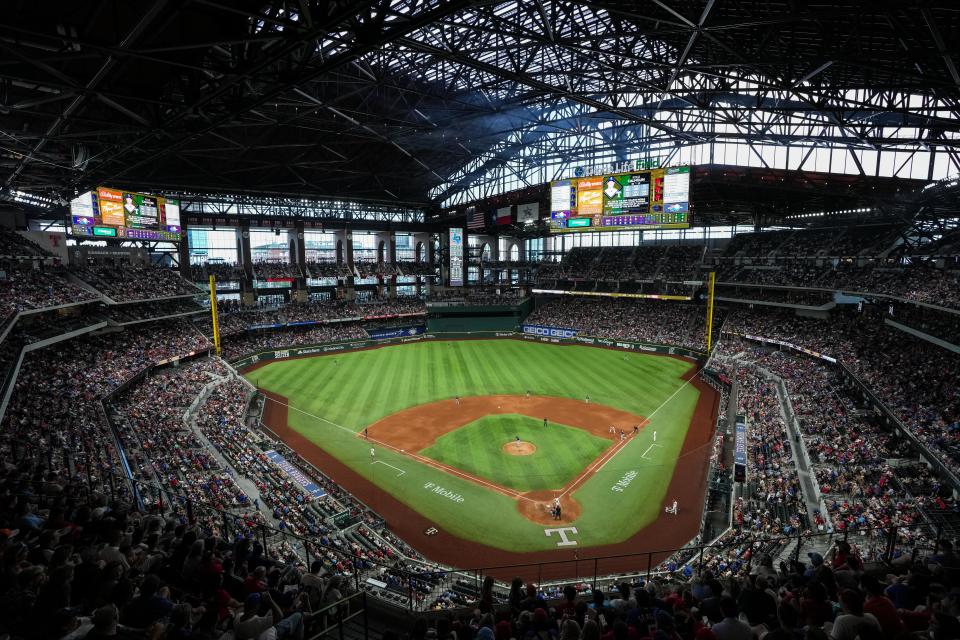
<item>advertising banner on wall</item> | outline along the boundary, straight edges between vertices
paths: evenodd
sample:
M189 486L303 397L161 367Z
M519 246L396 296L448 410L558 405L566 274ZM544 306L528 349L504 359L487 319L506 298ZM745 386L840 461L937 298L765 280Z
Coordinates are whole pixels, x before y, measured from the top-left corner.
M367 330L369 337L373 339L383 339L396 338L406 336L422 335L425 331L425 326L415 326L394 328L376 329Z
M449 231L449 286L463 286L464 282L464 266L463 262L464 248L463 230L458 228L451 228Z
M323 498L326 494L324 490L319 487L311 480L298 468L285 459L282 455L273 450L268 450L264 454L287 475L315 498Z
M573 329L562 328L525 324L522 328L523 333L531 335L560 338L571 338L577 335L577 331Z

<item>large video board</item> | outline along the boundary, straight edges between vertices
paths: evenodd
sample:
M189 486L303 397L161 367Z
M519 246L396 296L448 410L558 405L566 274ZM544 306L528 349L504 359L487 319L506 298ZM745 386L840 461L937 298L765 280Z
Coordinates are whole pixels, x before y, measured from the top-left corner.
M94 191L86 192L71 201L69 226L73 235L77 237L104 239L116 238L123 239L180 242L182 237L179 201L169 198L100 187Z
M555 232L597 231L636 229L685 228L690 226L689 167L670 168L569 179L551 182L551 210L550 231Z

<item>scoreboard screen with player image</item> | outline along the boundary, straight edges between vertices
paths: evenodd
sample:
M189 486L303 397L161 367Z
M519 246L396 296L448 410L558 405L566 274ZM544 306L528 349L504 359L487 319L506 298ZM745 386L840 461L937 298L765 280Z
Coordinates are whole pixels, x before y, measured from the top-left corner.
M690 224L690 167L672 167L665 169L657 169L569 179L551 183L551 216L549 230L555 233L570 232L668 228L673 229L688 228Z
M94 191L88 191L71 200L68 226L72 235L78 237L112 238L180 242L182 238L179 201L175 199L103 187L99 187Z

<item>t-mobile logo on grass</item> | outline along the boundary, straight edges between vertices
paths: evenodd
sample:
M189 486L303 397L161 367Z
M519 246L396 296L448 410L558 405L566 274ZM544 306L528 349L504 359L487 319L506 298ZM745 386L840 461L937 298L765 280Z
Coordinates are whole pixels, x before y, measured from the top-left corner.
M464 499L461 495L445 488L432 482L428 482L423 485L425 489L449 499L457 503L463 503Z

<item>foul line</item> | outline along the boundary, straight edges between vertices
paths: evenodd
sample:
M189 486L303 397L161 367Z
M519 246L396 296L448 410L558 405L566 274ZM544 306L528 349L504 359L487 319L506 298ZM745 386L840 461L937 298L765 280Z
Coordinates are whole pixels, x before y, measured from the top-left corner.
M357 432L344 426L317 415L311 413L294 406L288 403L282 402L261 392L264 398L287 408L316 419L327 423L352 435L357 435ZM257 391L261 391L259 387Z
M621 450L629 443L630 439L628 438L616 443L597 459L586 469L564 488L563 492L557 498L562 498L575 489L587 479L591 473L597 471L601 468Z
M398 478L407 472L390 464L380 460L376 460L370 463L372 464L382 464L395 470L399 472L397 476Z
M659 447L663 445L661 445L656 443L652 443L648 448L648 449L639 457L644 458L649 460L653 458L648 458L647 455L654 447Z
M364 438L369 442L374 443L391 450L403 456L409 457L425 465L480 485L498 492L508 497L520 500L526 500L532 502L536 502L518 492L499 485L488 482L476 476L464 472L460 470L437 461L420 455L402 450L391 444L372 438Z
M357 432L327 419L296 407L287 402L282 402L263 393L266 399L308 416L327 423L356 437L361 438L391 450L398 454L412 458L426 465L492 489L502 494L512 498L534 502L520 493L486 481L434 460L420 456L416 454L404 451L388 443L364 436L362 432Z
M650 414L646 418L646 422L644 426L649 425L653 416L661 409L665 406L681 391L689 384L694 381L699 374L705 367L705 366L699 369L681 385ZM616 455L626 447L619 447L603 463L600 467L595 469L595 471L599 471ZM570 490L568 489L561 495L564 495Z

